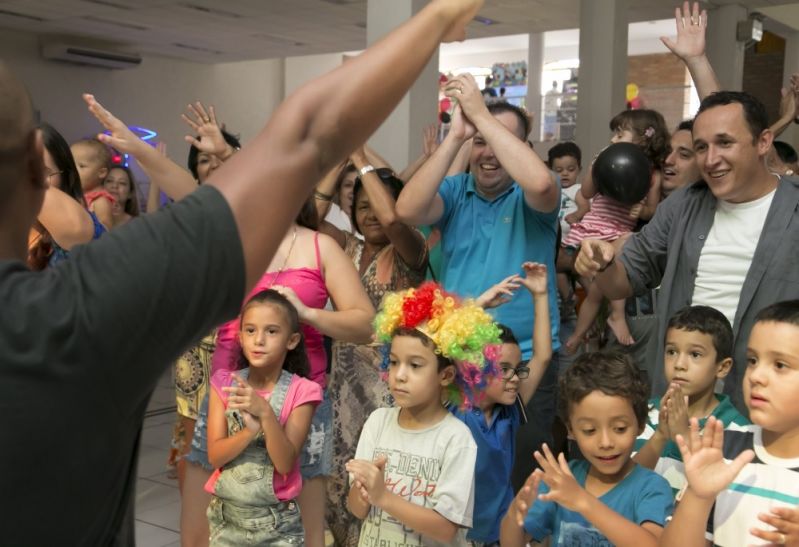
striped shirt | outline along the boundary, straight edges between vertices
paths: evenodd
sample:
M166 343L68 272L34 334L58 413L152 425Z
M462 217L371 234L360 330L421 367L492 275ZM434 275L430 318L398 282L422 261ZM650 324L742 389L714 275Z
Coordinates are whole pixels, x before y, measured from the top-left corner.
M744 431L725 431L723 451L725 461L729 462L746 449L753 449L755 453L753 461L745 466L726 489L718 495L708 522L706 538L719 546L761 545L768 543L748 533L753 528L771 530L772 528L757 518L758 513L769 513L772 508L779 507L795 508L799 503L799 454L789 459L775 457L767 452L762 442L762 427L750 424Z
M584 239L596 239L610 241L617 239L622 235L633 230L637 223L637 219L630 217L631 205L625 205L601 194L596 194L591 202L591 208L581 221L572 225L570 231L563 240L562 247L578 247Z
M675 496L684 486L686 482L681 454L675 442L669 440L666 444L654 470L668 481ZM730 431L745 431L750 422L738 412L727 395L715 394L718 404L710 414L722 422L725 427L725 435ZM650 402L646 425L643 432L636 440L634 449L637 453L649 439L654 435L659 423L659 411L661 402L661 398L654 398ZM706 417L699 420L699 427L703 428L707 419Z

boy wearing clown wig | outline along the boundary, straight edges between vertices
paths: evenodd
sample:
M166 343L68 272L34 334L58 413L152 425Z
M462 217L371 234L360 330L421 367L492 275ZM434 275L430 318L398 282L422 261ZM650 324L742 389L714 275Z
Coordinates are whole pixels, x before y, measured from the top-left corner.
M466 409L474 405L488 377L496 373L494 366L499 350L499 329L486 312L472 301L463 303L434 283L426 283L418 288L386 295L375 321L377 339L385 343L387 355L384 364L387 369L389 388L397 406L375 410L364 424L354 460L347 463L351 483L347 507L357 517L363 519L359 545L374 547L385 545L420 546L466 545L466 528L471 528L474 499L474 472L477 448L468 428L447 410L445 401Z

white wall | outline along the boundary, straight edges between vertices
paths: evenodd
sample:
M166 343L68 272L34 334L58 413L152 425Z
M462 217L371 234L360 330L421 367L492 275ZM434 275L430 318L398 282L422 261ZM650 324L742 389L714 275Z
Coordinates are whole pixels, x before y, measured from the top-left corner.
M334 69L342 64L344 53L327 54L293 57L289 57L285 59L285 69L284 96L288 96L292 92L308 81Z
M145 57L140 67L127 70L110 70L49 61L40 57L37 36L4 30L0 35L0 56L26 84L43 121L51 123L70 141L97 133L101 127L88 112L81 98L82 92L91 92L113 113L130 125L144 126L159 132L158 139L167 143L169 155L179 164L185 165L188 147L182 139L190 130L179 118L188 102L198 99L214 105L220 120L233 132L241 135L244 143L256 134L282 99L284 79L283 59L207 65L159 57Z

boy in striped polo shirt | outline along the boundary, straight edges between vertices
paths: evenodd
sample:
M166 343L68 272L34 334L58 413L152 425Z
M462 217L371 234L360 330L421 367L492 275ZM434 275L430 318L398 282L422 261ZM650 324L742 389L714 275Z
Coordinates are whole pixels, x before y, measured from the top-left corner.
M717 381L726 377L732 365L733 332L728 320L720 311L707 306L690 306L680 310L670 318L666 332L664 348L664 371L669 387L663 398L655 398L650 401L646 427L636 441L635 448L637 452L633 459L640 465L654 470L668 480L675 495L685 486L684 468L678 447L674 441L679 433L686 437L689 427L689 418L698 418L700 428L704 427L708 417L713 416L720 420L726 429L740 430L750 423L733 405L727 395L714 393L714 389Z
M744 396L753 424L744 431L724 431L722 423L711 416L700 436L697 419L692 418L688 437L678 436L677 440L684 462L688 484L672 520L661 539L660 545L681 547L704 546L710 543L721 546L762 544L799 545L799 414L799 299L771 305L759 312L748 342L746 371L743 382Z

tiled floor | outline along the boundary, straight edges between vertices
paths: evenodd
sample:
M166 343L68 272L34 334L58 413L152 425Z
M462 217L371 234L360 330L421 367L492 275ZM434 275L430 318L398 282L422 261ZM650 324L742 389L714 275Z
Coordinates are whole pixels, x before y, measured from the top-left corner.
M166 465L175 417L175 393L170 371L163 377L153 395L148 407L148 416L145 420L139 459L136 499L136 539L138 547L146 547L180 546L179 530L180 498L176 479L168 478Z

